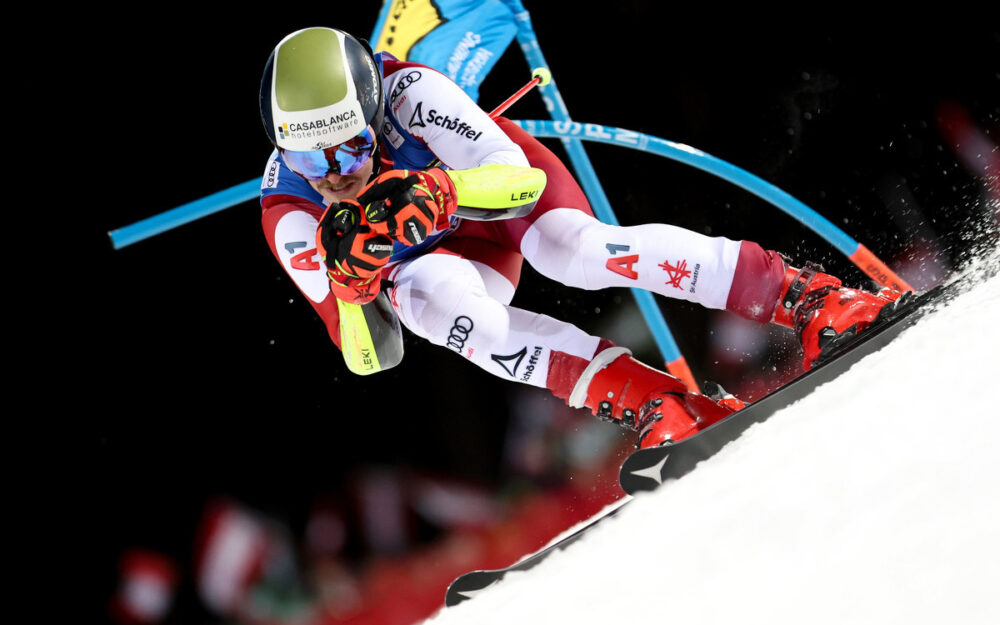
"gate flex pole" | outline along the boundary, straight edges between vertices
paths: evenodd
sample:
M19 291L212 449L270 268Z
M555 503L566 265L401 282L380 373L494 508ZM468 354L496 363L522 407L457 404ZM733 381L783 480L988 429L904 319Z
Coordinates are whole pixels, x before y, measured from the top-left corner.
M674 338L652 293L644 290L630 289L659 349L668 371L681 380L692 390L700 389ZM613 225L620 225L581 141L575 138L560 138L598 220ZM530 16L520 0L503 0L515 15L517 27L517 40L530 67L549 69L531 24ZM571 118L554 80L539 88L553 120L570 123Z
M866 247L807 205L774 185L727 162L692 147L635 131L597 124L573 122L565 123L542 120L518 120L518 124L532 136L543 138L577 138L587 141L611 144L671 159L714 175L755 195L768 202L814 232L834 247L877 284L902 292L915 290Z

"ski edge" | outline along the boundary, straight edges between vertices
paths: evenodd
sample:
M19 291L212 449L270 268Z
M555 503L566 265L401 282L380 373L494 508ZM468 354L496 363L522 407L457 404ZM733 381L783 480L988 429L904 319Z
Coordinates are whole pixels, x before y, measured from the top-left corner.
M524 557L508 567L496 569L476 570L465 573L453 580L446 591L445 606L452 607L470 599L480 592L502 581L509 572L530 570L536 566L554 552L563 550L576 541L600 523L616 515L633 498L626 496L617 502L610 504L595 516L578 524L577 529L560 538L556 537L548 544L537 551Z

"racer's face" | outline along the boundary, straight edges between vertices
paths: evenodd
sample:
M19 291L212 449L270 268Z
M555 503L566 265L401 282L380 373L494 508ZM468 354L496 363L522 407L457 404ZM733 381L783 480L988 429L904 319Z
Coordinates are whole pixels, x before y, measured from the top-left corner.
M353 199L364 187L372 173L375 159L371 158L364 163L360 169L350 174L344 175L329 173L319 181L308 181L311 186L332 204L337 203L345 199Z

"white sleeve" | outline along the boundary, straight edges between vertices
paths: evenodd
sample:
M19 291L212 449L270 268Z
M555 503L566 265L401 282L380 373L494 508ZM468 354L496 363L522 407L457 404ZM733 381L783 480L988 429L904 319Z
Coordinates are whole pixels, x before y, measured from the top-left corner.
M523 152L458 85L442 74L432 69L407 67L387 76L386 87L390 94L391 113L409 133L423 141L442 163L452 169L469 169L488 164L506 164L528 167L528 162Z
M292 211L281 217L277 224L274 234L274 241L279 261L300 290L312 301L318 303L326 299L330 291L328 278L320 256L317 251L315 239L318 222L315 217L303 211Z

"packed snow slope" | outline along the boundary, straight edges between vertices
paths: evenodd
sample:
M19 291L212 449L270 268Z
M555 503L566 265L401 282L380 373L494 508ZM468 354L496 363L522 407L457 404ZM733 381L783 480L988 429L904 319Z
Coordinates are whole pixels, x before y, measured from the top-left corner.
M463 604L442 611L429 623L445 624L574 624L815 623L1000 624L1000 395L1000 277L983 281L829 384L756 426L687 476L637 498L615 517L530 571L515 574Z

